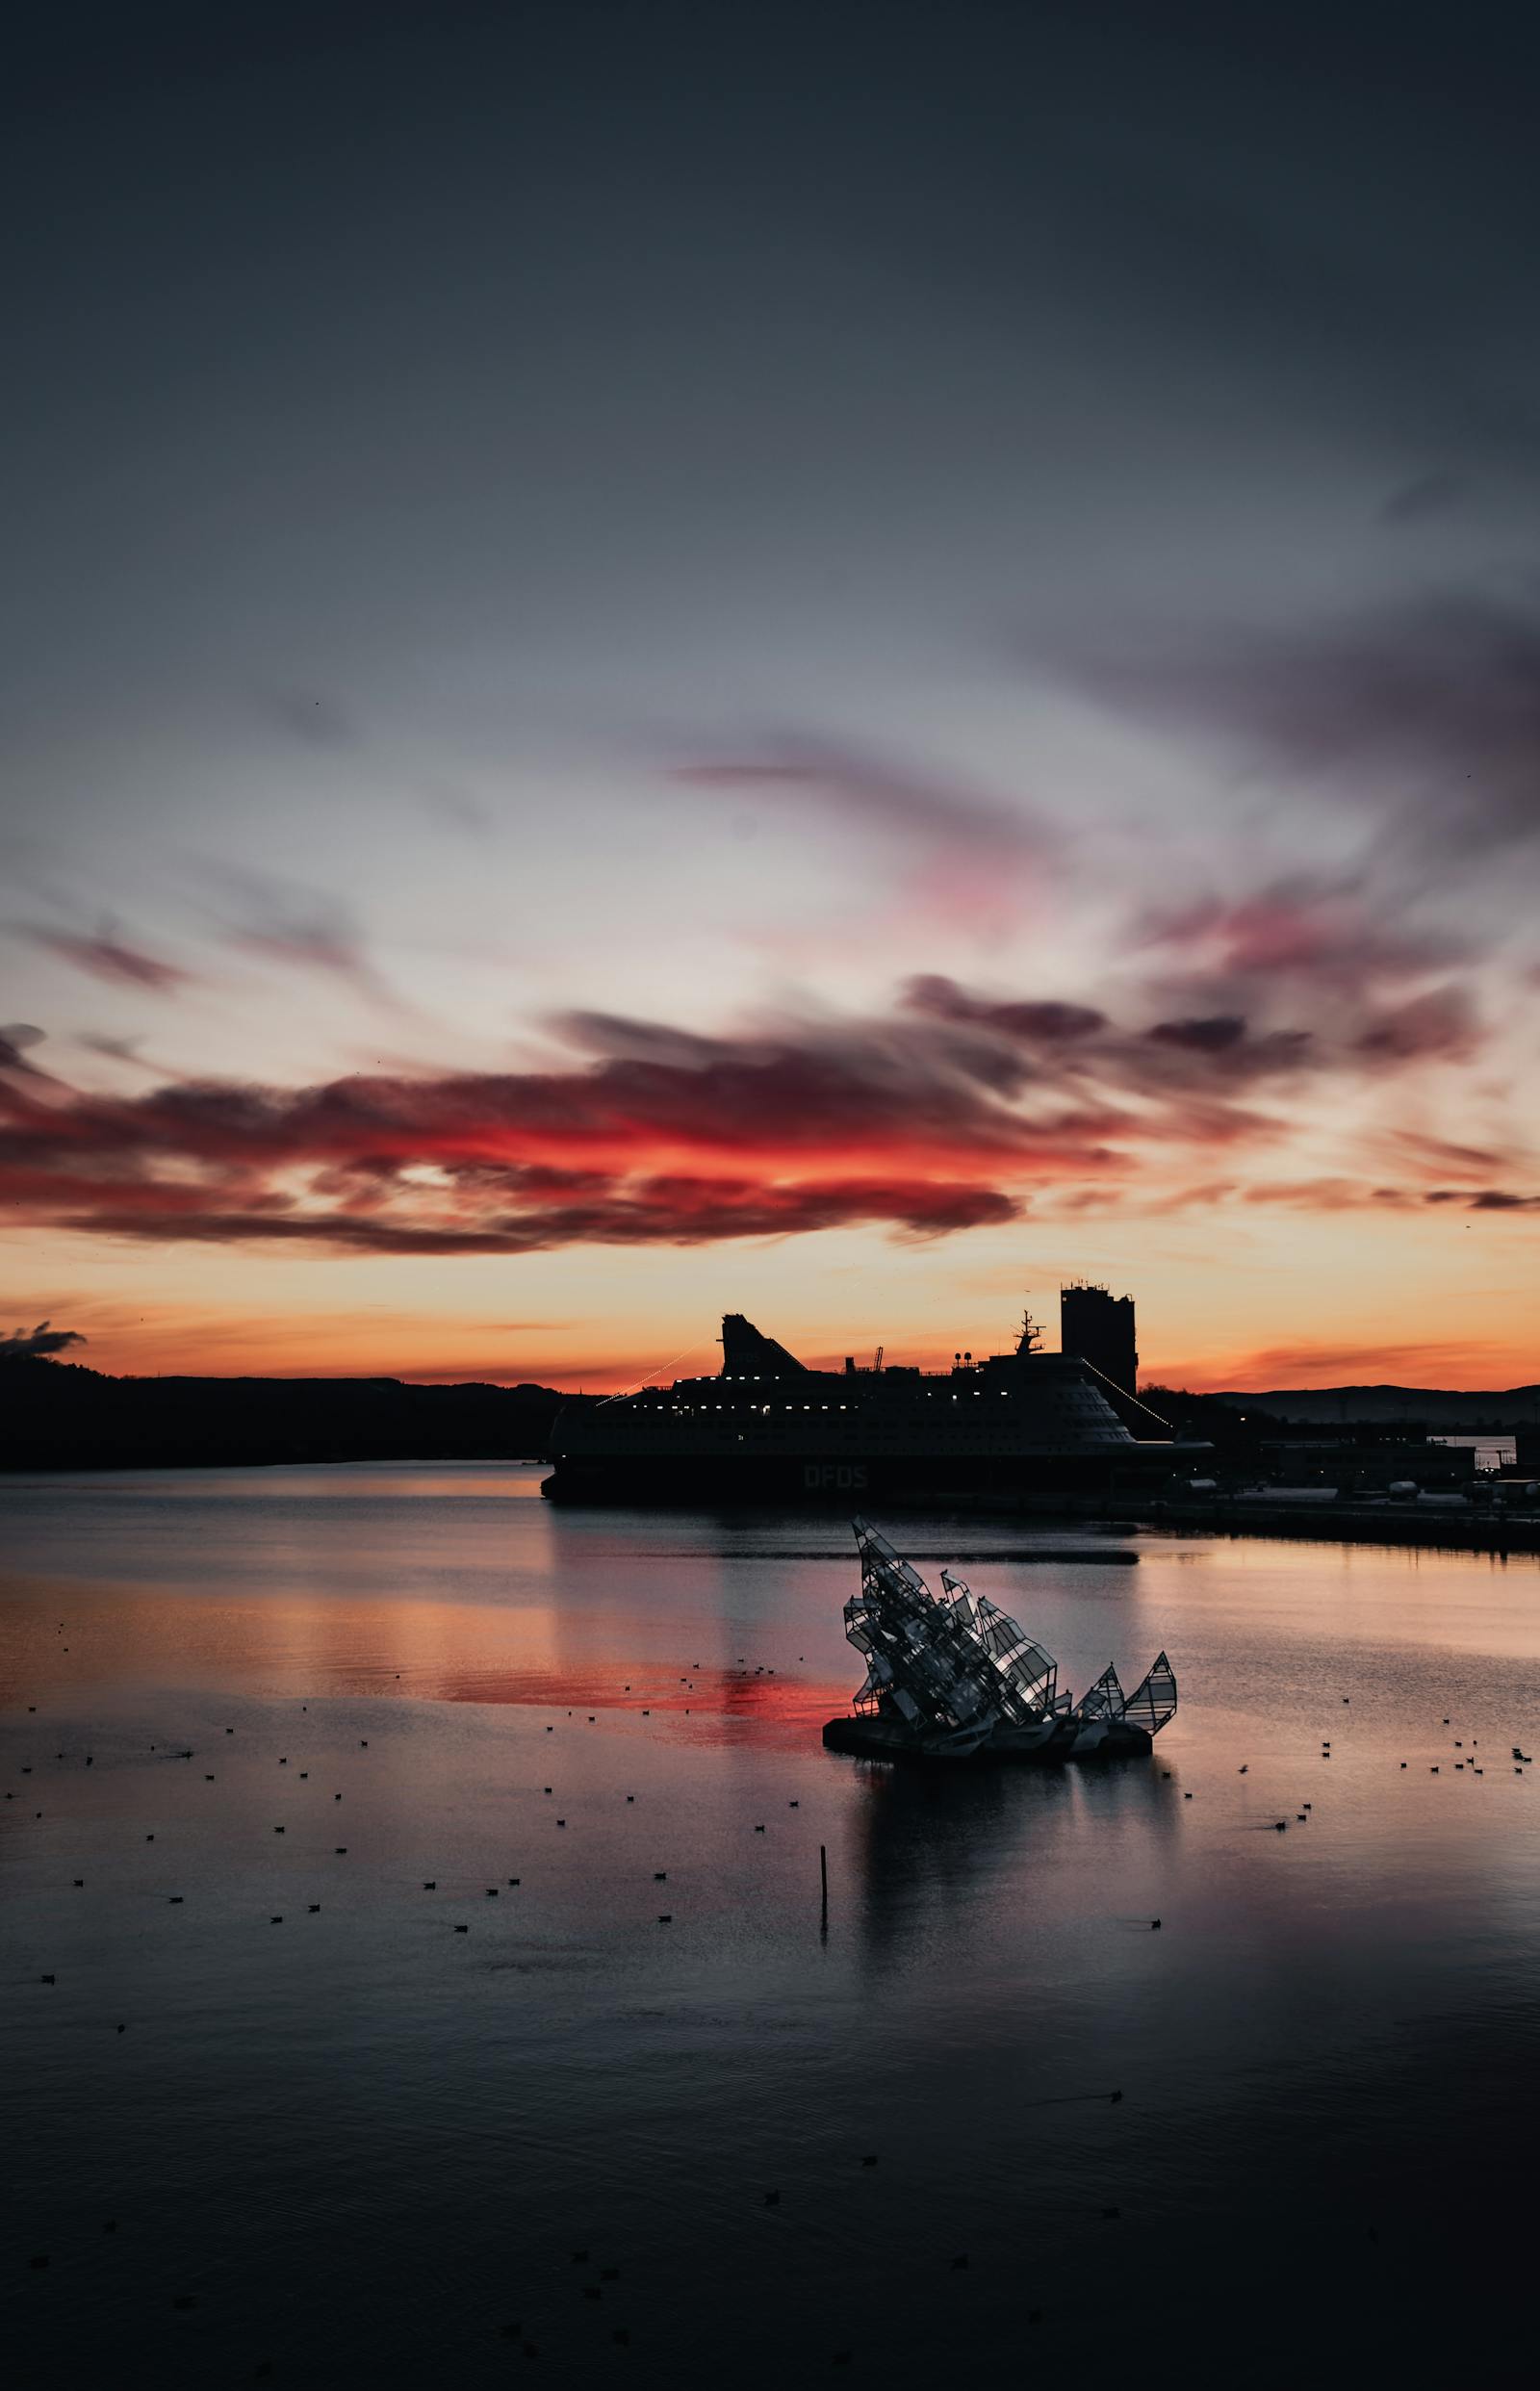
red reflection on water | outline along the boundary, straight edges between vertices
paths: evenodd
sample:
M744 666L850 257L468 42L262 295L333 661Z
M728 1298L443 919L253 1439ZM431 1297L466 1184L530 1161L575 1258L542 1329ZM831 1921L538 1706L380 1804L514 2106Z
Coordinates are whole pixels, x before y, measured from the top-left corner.
M653 1662L633 1664L599 1681L591 1674L510 1668L453 1672L426 1682L402 1683L401 1690L418 1699L557 1708L586 1714L614 1711L689 1716L692 1727L727 1723L757 1729L796 1731L797 1735L848 1707L850 1686L763 1670L698 1668L684 1672Z

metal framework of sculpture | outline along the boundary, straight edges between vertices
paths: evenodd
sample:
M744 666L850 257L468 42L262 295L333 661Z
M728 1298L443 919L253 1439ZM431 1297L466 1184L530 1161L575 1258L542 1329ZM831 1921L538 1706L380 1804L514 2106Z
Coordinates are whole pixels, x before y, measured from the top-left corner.
M944 1569L938 1595L867 1521L854 1522L861 1567L860 1587L844 1607L847 1637L866 1660L866 1678L856 1695L851 1718L829 1721L823 1739L834 1748L895 1756L907 1752L940 1758L1013 1757L1049 1759L1148 1750L1153 1735L1175 1713L1176 1679L1163 1652L1135 1694L1126 1696L1111 1665L1078 1704L1057 1686L1057 1661L1010 1614Z

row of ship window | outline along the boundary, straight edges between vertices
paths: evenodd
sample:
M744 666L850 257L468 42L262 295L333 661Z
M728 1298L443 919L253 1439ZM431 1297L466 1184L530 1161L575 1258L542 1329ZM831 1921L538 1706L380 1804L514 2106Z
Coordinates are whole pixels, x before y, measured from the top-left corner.
M1056 1391L1051 1399L1040 1399L1040 1407L1091 1411L1099 1416L1103 1406L1100 1399L1093 1394ZM634 1406L637 1411L731 1410L745 1408L737 1402L690 1404L652 1402L646 1403L637 1402ZM860 1404L819 1405L787 1403L781 1407L788 1411L835 1410L842 1411L862 1409ZM746 1408L771 1411L777 1407L772 1403L751 1404ZM1000 1390L1002 1400L1011 1400L1009 1390ZM973 1390L974 1399L980 1399L985 1390ZM954 1402L961 1400L955 1393L951 1398ZM882 1406L884 1410L898 1406Z
M638 1404L637 1409L660 1412L666 1409L673 1413L700 1410L735 1410L743 1407L734 1401L724 1404L719 1402L715 1404L706 1403L700 1405L673 1403L666 1406L659 1403ZM822 1411L837 1410L841 1412L860 1409L861 1405L827 1404L816 1406L807 1403L800 1405L788 1403L781 1407L787 1411L803 1410L807 1412L816 1408ZM749 1408L757 1408L767 1413L776 1408L773 1404L767 1403ZM1001 1400L1010 1400L1010 1390L1000 1389ZM973 1389L972 1394L975 1399L981 1399L984 1389ZM961 1399L954 1392L949 1399L955 1402ZM1057 1397L1057 1401L1063 1403L1064 1397ZM928 1400L931 1391L926 1390Z
M743 1409L742 1405L731 1402L726 1404L654 1404L637 1405L638 1410L661 1414L665 1411L674 1416L686 1413ZM1085 1400L1072 1395L1056 1395L1051 1407L1058 1410L1088 1410L1100 1417L1101 1405L1095 1398ZM797 1405L788 1403L780 1407L788 1412L819 1410L825 1412L835 1410L842 1412L860 1410L861 1405ZM777 1407L772 1404L747 1406L768 1415ZM1001 1389L1002 1399L1010 1400L1007 1392ZM954 1394L951 1399L954 1402L961 1399ZM974 1390L976 1399L983 1390Z

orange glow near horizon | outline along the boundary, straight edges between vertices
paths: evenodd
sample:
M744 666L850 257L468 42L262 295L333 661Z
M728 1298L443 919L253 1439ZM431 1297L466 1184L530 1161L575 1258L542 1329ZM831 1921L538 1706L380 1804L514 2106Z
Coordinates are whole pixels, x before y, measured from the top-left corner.
M52 335L31 345L8 661L21 697L0 723L0 1327L112 1375L368 1375L612 1391L717 1367L720 1316L738 1310L809 1362L888 1357L932 1367L1012 1344L1025 1298L1056 1345L1059 1285L1082 1275L1135 1298L1144 1380L1234 1391L1378 1381L1496 1389L1540 1381L1539 581L1532 567L1527 266L1514 206L1531 146L1500 109L1451 110L1441 46L1355 116L1353 76L1304 144L1243 134L1264 90L1250 40L1204 56L1152 20L1128 40L1088 10L984 10L989 38L866 36L789 117L758 73L673 72L642 8L578 34L567 133L505 139L506 92L525 89L523 10L473 10L515 28L468 148L451 111L418 110L417 33L303 56L317 106L288 139L197 146L181 211L97 140L71 68L39 153L90 200L34 212ZM258 125L298 51L216 38L190 77L140 41L103 55L105 122L229 103ZM1037 87L1076 95L1037 142L985 87L1014 17ZM649 161L624 19L660 81ZM1235 306L1235 258L1266 240L1267 305Z
M0 1304L9 1326L43 1321L81 1339L60 1356L116 1375L385 1376L434 1382L530 1383L603 1394L718 1370L720 1314L741 1310L809 1364L839 1370L847 1353L866 1365L880 1344L889 1359L943 1370L961 1349L982 1355L1014 1346L1024 1300L1040 1323L1049 1350L1058 1344L1058 1285L1082 1274L1136 1298L1142 1381L1206 1391L1385 1383L1498 1390L1540 1380L1540 1282L1527 1260L1534 1225L1523 1219L1385 1218L1370 1233L1353 1215L1240 1214L1230 1207L1202 1220L1117 1218L1036 1220L942 1238L898 1240L871 1226L687 1247L579 1247L526 1256L340 1256L83 1242L43 1230L13 1242ZM1438 1272L1441 1291L1415 1321L1405 1294Z

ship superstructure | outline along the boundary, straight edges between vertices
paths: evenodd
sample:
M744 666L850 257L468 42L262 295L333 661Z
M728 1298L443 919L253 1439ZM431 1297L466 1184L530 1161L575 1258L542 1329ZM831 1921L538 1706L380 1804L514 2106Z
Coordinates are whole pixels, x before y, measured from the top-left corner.
M740 1314L723 1318L721 1373L653 1387L558 1417L552 1440L554 1475L544 1490L555 1500L839 1502L853 1494L881 1493L888 1502L1130 1488L1172 1467L1170 1433L1163 1421L1078 1357L1041 1352L1029 1316L1014 1350L980 1359L959 1352L949 1372L894 1364L859 1368L852 1356L840 1372L809 1368Z

